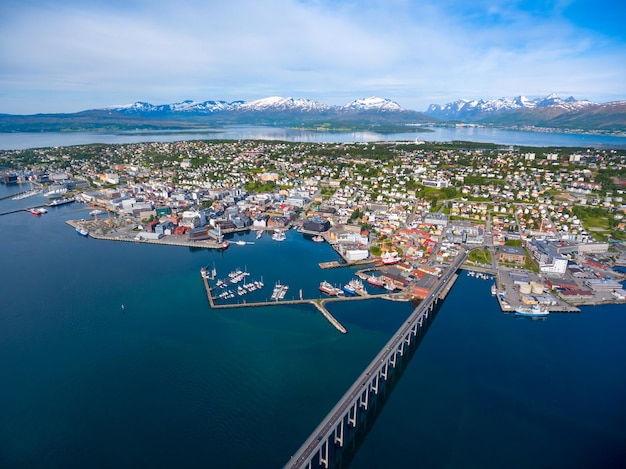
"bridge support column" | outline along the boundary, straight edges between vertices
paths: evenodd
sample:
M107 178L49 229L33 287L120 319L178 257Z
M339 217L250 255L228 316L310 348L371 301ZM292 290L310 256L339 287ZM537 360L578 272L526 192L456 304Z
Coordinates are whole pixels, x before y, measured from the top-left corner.
M385 361L382 367L381 366L380 375L386 380L387 380L388 374L388 361Z
M358 409L357 405L358 403L356 400L350 409L349 408L348 415L348 422L353 428L356 427L357 421L357 415Z
M403 357L404 349L404 345L405 343L403 339L400 343L400 347L399 347L398 351L401 357L402 355Z
M376 373L376 374L370 383L370 387L372 391L376 394L378 394L379 386L379 373Z
M321 445L319 451L319 462L320 466L324 466L327 469L329 468L329 442L327 438Z
M361 408L362 406L366 412L368 408L369 398L369 391L366 386L365 392L365 396L363 399L363 394L362 392L359 398L359 399L361 406Z
M397 353L395 350L393 354L390 358L389 361L389 362L395 369L397 357Z
M342 447L343 447L344 437L344 419L342 418L339 424L335 429L335 433L334 444L338 444Z
M412 326L411 331L414 337L418 336L417 335L418 328L418 324L416 323Z
M404 340L407 345L410 345L411 343L412 332L410 330L405 337L405 339Z

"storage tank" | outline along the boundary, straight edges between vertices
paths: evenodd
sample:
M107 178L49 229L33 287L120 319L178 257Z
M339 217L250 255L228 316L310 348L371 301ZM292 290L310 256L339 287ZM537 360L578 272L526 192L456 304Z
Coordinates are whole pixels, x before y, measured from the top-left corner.
M528 283L520 283L520 293L525 294L530 294L532 290L531 285Z

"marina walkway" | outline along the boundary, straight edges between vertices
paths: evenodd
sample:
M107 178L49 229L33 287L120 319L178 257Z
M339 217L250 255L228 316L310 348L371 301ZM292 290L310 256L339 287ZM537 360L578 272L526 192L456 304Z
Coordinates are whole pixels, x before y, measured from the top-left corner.
M309 304L314 306L338 331L344 334L348 332L345 328L325 307L326 303L344 301L356 301L372 299L389 299L393 300L404 301L397 297L397 294L369 294L360 296L344 297L334 297L319 299L309 299L281 300L257 302L246 302L238 303L216 304L213 296L213 292L207 278L202 276L209 303L212 309L226 309L273 306Z

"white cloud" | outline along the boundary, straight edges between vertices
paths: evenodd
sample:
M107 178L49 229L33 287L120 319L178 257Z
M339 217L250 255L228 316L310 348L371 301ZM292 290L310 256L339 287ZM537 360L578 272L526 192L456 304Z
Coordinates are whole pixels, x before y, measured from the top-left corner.
M514 2L488 11L489 2L445 2L375 1L363 2L272 0L266 1L235 0L230 2L135 2L119 6L108 4L89 6L84 4L15 6L6 12L0 44L0 112L72 111L143 99L158 103L189 99L256 99L270 94L304 96L337 105L362 96L378 95L394 99L406 107L422 110L431 102L449 101L462 97L492 97L539 94L545 90L570 90L572 94L602 100L602 96L619 96L626 81L624 68L610 65L626 58L624 45L601 42L601 37L567 22L558 14L563 5L544 17L532 11L520 11ZM38 101L26 102L32 94Z

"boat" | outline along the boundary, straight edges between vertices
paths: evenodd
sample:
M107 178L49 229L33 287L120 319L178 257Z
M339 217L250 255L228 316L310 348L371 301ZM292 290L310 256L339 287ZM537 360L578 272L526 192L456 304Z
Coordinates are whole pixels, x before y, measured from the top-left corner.
M235 244L239 245L243 245L242 246L247 244L246 241L242 240L239 240L235 242Z
M39 208L34 208L30 209L30 213L36 216L39 216L43 214L47 213L47 211L45 208L41 207Z
M81 235L82 236L87 237L89 233L90 232L86 229L82 227L77 227L76 230L77 234Z
M89 215L94 216L106 213L103 211L105 210L96 209L89 212Z
M33 189L33 190L28 191L17 195L10 200L12 200L17 201L15 200L20 200L26 198L39 194L42 191Z
M221 245L221 249L223 250L227 249L230 245L230 242L228 241L223 241Z
M262 238L261 237L263 234L263 230L258 230L256 234L256 239Z
M320 235L316 235L316 236L312 238L312 241L317 242L319 243L324 242L324 238Z
M497 288L495 284L496 283L492 284L491 289L491 295L494 296L495 296L497 292Z
M369 276L366 280L368 284L378 287L384 287L385 283L380 276L376 276L372 275L373 276Z
M383 263L383 264L388 265L396 264L396 263L400 262L401 258L399 257L397 252L393 251L391 252L386 252L382 254L381 259Z
M340 289L333 286L329 283L327 281L323 281L320 283L319 290L322 292L330 296L334 296L343 295L344 291Z
M270 298L273 300L277 300L282 299L285 297L286 293L289 288L287 285L283 285L278 281L275 286L272 294Z
M353 279L348 282L348 284L344 285L343 290L350 295L366 295L367 293L365 289L361 280L359 279Z
M514 316L530 317L544 317L549 315L549 311L544 307L538 305L534 305L531 307L523 306L519 306L515 311Z
M75 202L75 198L62 198L58 199L55 199L46 205L50 207L60 206L63 205Z
M281 230L276 230L272 236L272 239L275 241L284 241L286 238L286 234Z

